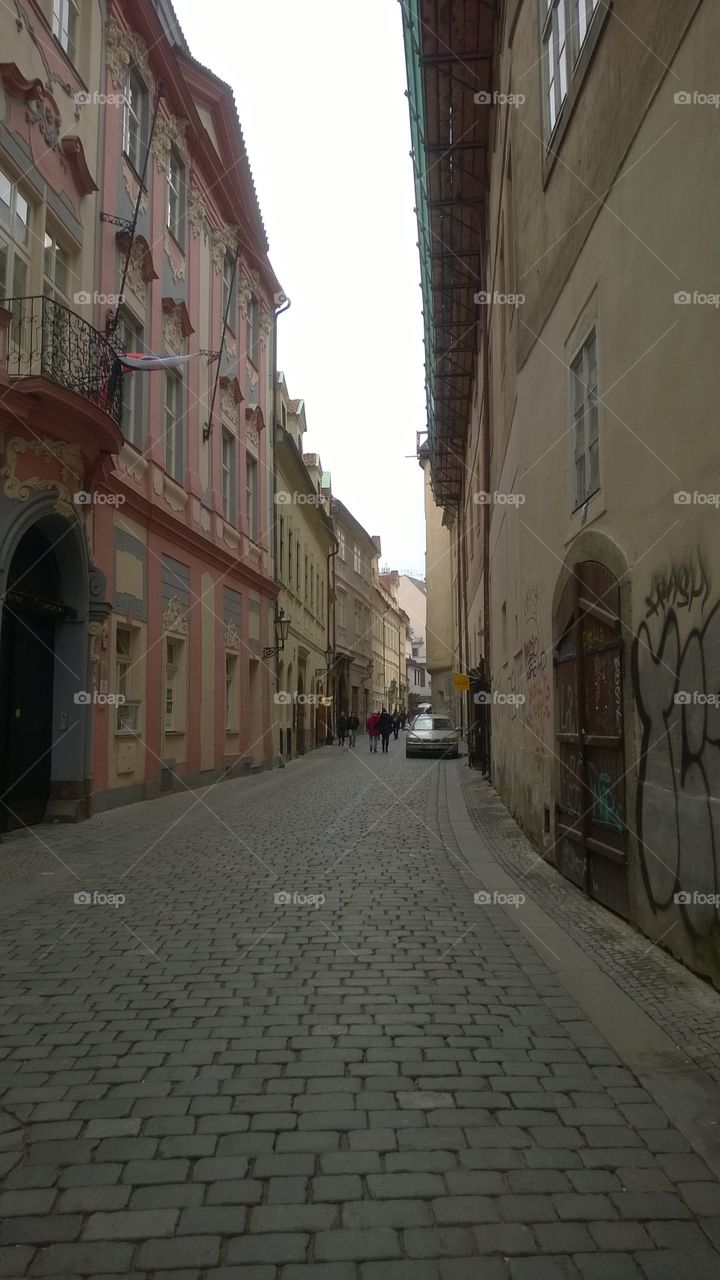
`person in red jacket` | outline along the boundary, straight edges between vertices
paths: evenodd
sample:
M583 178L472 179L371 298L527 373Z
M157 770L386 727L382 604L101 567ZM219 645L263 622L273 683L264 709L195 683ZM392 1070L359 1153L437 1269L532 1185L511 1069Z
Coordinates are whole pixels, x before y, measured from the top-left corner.
M371 752L377 752L378 732L378 723L380 716L379 712L375 711L370 714L367 719L366 726L369 737L370 749Z

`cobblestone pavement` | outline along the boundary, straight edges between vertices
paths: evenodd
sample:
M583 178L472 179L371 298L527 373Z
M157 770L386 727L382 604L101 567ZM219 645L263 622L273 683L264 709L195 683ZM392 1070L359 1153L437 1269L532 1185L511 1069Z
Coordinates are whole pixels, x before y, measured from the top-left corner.
M540 857L506 809L497 793L478 772L464 769L461 776L468 811L482 840L489 845L498 862L516 879L518 884L540 904L596 962L674 1041L692 1061L720 1085L720 994L628 924L589 898Z
M150 1278L173 1280L716 1280L720 1273L720 1189L711 1173L546 967L520 927L521 908L477 905L446 817L448 772L464 765L409 761L393 746L388 756L326 748L286 771L134 807L73 828L38 833L75 874L45 852L24 877L20 863L38 841L26 835L1 846L16 886L4 899L0 1156L5 1182L0 1205L0 1276ZM73 901L94 893L126 895L123 903Z

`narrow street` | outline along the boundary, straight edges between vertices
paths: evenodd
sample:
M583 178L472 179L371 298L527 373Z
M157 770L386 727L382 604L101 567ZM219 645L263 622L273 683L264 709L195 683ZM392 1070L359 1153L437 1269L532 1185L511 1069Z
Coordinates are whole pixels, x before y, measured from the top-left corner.
M104 813L79 826L43 826L4 839L3 966L0 1277L179 1277L185 1280L571 1280L715 1280L720 1273L720 1196L717 1168L720 1089L679 1053L663 1057L637 1006L585 957L555 948L555 932L527 888L513 882L469 823L459 786L466 762L405 761L402 739L386 755L370 755L364 735L354 752L327 747L283 770ZM593 991L602 994L602 1028L592 1014ZM646 1066L647 1081L624 1064L635 1057Z

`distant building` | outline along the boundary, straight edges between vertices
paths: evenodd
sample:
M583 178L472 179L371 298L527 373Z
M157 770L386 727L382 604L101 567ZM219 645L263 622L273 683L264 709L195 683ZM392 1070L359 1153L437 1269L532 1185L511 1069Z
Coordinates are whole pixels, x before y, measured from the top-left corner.
M407 693L406 703L408 710L414 710L421 702L431 702L433 697L431 678L427 669L426 652L427 605L426 585L423 580L395 570L380 573L380 578L384 585L395 593L399 605L407 615L408 621L406 641Z
M289 398L284 374L278 372L276 385L275 436L276 483L275 550L276 580L279 588L278 607L290 621L284 650L278 655L277 682L274 710L275 738L281 757L288 760L324 743L332 726L332 711L322 705L322 698L330 694L331 680L326 654L331 646L333 554L337 546L330 514L330 495L317 454L303 452L304 437L307 427L304 401Z

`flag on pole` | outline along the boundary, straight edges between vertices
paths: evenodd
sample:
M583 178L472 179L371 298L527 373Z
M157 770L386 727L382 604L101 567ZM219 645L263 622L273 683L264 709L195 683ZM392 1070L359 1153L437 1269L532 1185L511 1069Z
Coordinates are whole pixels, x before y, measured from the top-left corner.
M194 357L195 353L187 355L164 355L129 353L118 357L123 367L129 371L150 371L176 368L185 364Z

